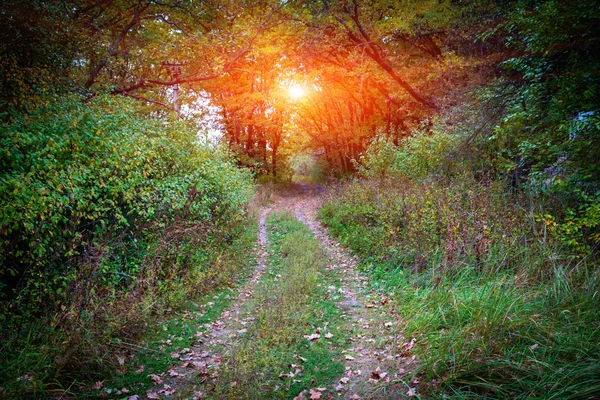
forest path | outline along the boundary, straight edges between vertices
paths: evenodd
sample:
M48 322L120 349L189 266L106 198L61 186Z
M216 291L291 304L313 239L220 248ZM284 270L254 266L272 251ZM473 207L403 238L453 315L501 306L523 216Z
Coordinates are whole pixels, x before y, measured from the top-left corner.
M341 290L345 299L339 302L338 306L344 315L348 316L354 333L350 347L346 351L345 363L346 367L346 376L340 379L340 384L347 386L344 399L393 399L416 395L415 386L419 383L415 378L411 381L404 379L408 374L416 369L417 363L414 357L408 354L415 342L406 342L399 329L399 316L390 303L387 295L376 291L370 287L368 279L359 272L358 260L326 233L326 229L318 222L317 213L324 199L321 195L324 191L322 187L304 184L300 184L304 193L310 193L294 204L294 213L297 219L306 224L321 243L329 259L328 268L336 271L341 284Z
M296 399L320 398L369 399L388 399L405 398L413 392L416 381L406 382L403 377L416 366L415 360L400 350L408 346L397 327L399 318L390 304L386 295L370 288L367 278L358 272L358 261L329 236L317 220L317 212L324 198L324 187L302 183L295 183L287 190L272 194L272 203L262 208L259 213L259 229L256 267L247 282L238 289L231 306L204 330L193 347L171 356L182 362L155 380L156 386L147 392L147 399L183 399L220 398L212 393L224 359L234 346L234 342L247 333L245 328L254 322L258 311L246 306L255 297L255 289L266 269L268 237L266 221L269 214L287 211L308 227L319 241L328 259L327 270L334 273L339 284L340 301L335 304L342 314L344 328L351 333L344 354L345 373L329 387L321 388L323 397L311 397L314 392L303 391ZM264 398L270 398L266 392Z

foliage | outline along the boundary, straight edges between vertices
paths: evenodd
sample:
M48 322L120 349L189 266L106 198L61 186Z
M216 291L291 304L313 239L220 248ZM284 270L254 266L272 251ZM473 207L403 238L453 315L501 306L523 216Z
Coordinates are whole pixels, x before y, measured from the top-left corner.
M255 266L256 258L253 250L257 240L257 225L252 223L248 225L245 231L229 245L219 250L211 264L210 272L212 283L202 282L204 287L194 298L187 298L181 303L173 305L166 314L148 319L148 323L141 335L140 340L132 343L115 339L111 349L118 366L110 365L93 378L93 382L104 381L102 389L91 389L87 386L80 389L81 397L100 397L110 390L116 398L120 389L126 388L129 395L147 396L149 391L155 384L151 375L166 376L166 370L181 363L178 357L172 357L174 352L183 356L191 348L198 343L200 333L205 335L211 324L221 317L222 313L230 307L235 297L236 289L245 283L249 274ZM178 387L177 396L185 396L184 392ZM118 360L119 356L125 360L122 364Z
M136 320L162 304L177 303L188 293L193 293L215 283L211 264L218 249L238 235L246 216L245 210L252 191L249 174L237 169L227 155L216 149L200 147L193 130L180 120L140 114L132 102L101 96L84 104L79 96L64 96L41 99L26 115L16 111L5 114L0 136L2 141L0 195L2 253L1 257L2 335L6 341L24 339L30 344L50 339L43 337L55 331L64 340L53 345L64 351L57 368L84 363L114 336L136 335Z
M576 398L597 395L600 390L598 363L600 356L600 338L597 327L598 312L593 294L598 290L598 272L593 259L578 261L564 253L546 232L545 224L535 222L532 210L525 207L527 203L504 189L503 184L491 181L479 182L468 174L450 179L429 177L412 181L395 178L362 180L339 187L321 212L321 217L333 233L360 255L365 269L373 278L379 289L391 296L403 318L402 335L417 338L416 354L421 360L426 391L433 395L477 396L523 398L552 395L563 398Z
M362 176L373 177L382 177L389 176L413 179L421 178L434 173L449 173L448 167L453 167L452 173L457 173L460 169L458 165L454 165L450 160L453 153L457 152L459 146L462 142L460 135L447 134L442 131L433 130L429 133L424 130L419 129L414 131L412 135L406 138L398 145L394 144L390 137L381 133L373 139L366 151L361 155L359 172ZM446 170L438 170L442 165Z
M545 219L554 227L553 232L570 248L584 254L597 247L600 232L597 219L600 168L598 151L600 138L600 81L597 72L600 67L600 55L597 44L600 38L595 28L600 21L599 4L593 0L584 1L573 4L550 0L541 2L520 1L515 3L514 8L506 11L506 21L498 32L505 36L509 47L520 50L519 56L509 58L501 64L506 78L514 88L511 95L506 97L507 111L491 139L491 143L498 156L496 161L499 169L513 172L535 194L546 198L552 205L540 219Z

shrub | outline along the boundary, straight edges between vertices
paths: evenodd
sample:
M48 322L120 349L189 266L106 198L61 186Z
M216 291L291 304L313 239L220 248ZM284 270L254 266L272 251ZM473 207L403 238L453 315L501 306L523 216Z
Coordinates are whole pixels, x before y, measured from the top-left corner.
M408 139L401 148L381 138L372 145L363 164L362 177L336 187L320 212L320 216L331 232L362 257L362 265L373 278L375 286L392 297L404 321L402 334L416 339L415 353L421 361L425 394L464 397L517 398L548 396L564 398L584 398L597 396L600 391L599 369L600 349L595 301L599 279L597 261L589 248L579 247L598 225L597 197L590 197L573 212L567 211L560 223L544 211L552 206L537 193L533 196L510 185L504 175L494 176L471 168L469 154L460 150L460 138L438 138L435 133L429 137ZM435 155L435 144L445 143Z
M128 100L102 96L85 103L75 95L40 100L41 105L26 114L10 112L4 115L0 131L0 243L0 274L3 283L0 287L2 338L6 340L29 336L28 343L49 341L47 335L58 331L63 338L56 348L61 365L86 363L90 356L97 356L112 337L135 335L144 314L180 300L185 294L194 292L200 283L212 279L210 264L215 255L241 231L252 190L251 176L236 167L228 155L218 149L200 146L192 127L184 121L159 115L145 115Z

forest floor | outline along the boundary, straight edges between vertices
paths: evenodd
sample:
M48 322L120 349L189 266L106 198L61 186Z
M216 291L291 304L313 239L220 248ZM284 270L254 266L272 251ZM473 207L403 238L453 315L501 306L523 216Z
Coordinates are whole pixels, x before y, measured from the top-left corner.
M419 361L410 353L415 340L403 337L398 326L402 317L398 315L384 293L379 293L371 287L367 278L360 273L357 260L328 235L317 219L318 208L326 195L322 187L296 182L291 188L272 194L270 203L260 208L256 266L247 279L224 298L230 300L211 320L196 327L192 346L182 349L164 348L164 357L171 357L169 370L149 374L154 386L143 393L124 390L121 395L131 400L144 399L259 398L328 399L391 399L418 396L418 379L413 376ZM278 221L270 222L274 215L287 215L302 231L288 243L292 250L283 250L272 243L271 231L276 232ZM214 300L199 307L203 314L224 296L213 296ZM320 323L308 322L304 315L311 313L322 317ZM282 337L283 346L268 347L274 340L267 336ZM297 278L310 268L315 268L315 274L305 278ZM300 264L287 257L286 251L297 253ZM304 257L314 256L318 259L303 266ZM313 241L317 249L304 244L304 240ZM304 286L312 288L310 293L301 291ZM297 315L276 316L277 312ZM282 318L287 321L274 328Z

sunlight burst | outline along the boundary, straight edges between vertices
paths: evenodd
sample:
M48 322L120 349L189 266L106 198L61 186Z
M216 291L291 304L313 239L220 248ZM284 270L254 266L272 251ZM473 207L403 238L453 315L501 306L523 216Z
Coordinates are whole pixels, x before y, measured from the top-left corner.
M298 84L293 84L287 87L288 94L292 100L298 100L303 97L306 96L307 90L306 92L306 88Z

